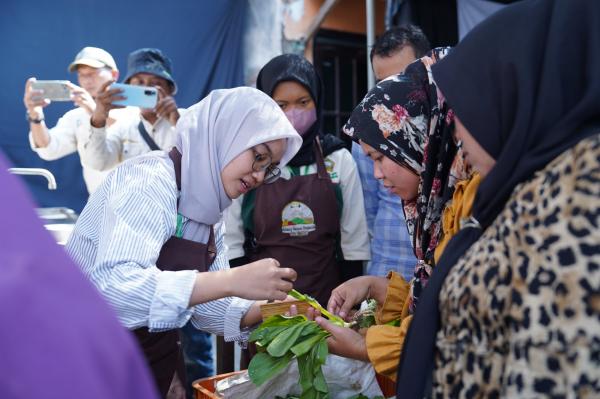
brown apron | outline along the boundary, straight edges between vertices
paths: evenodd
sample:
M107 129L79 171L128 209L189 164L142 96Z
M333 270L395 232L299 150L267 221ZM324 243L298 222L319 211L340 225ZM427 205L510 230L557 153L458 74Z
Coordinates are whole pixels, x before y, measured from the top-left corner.
M178 329L161 332L151 332L146 328L139 328L133 331L142 349L153 374L155 382L162 397L165 398L176 371L183 371L183 360L178 343L179 339L179 333ZM206 272L216 257L216 248L213 229L211 228L208 244L200 243L173 236L166 241L161 249L156 265L161 270L175 271L184 270L197 270L201 272ZM169 155L175 166L177 185L180 190L181 184L181 154L174 148ZM179 377L184 381L185 372L181 372Z
M340 272L336 257L336 244L339 233L340 220L334 186L327 172L320 147L315 139L315 149L317 173L303 176L295 176L288 180L280 179L271 184L263 185L256 189L255 206L253 218L255 246L247 255L253 261L270 257L278 260L283 267L293 267L299 275L293 287L301 292L315 297L321 304L326 305L332 290L340 283Z

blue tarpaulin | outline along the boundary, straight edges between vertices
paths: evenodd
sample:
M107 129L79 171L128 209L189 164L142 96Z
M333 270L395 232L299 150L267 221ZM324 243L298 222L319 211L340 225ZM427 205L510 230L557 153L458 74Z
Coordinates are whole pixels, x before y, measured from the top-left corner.
M77 0L27 1L3 0L0 15L0 47L2 51L2 89L0 93L0 147L15 167L45 167L55 174L59 189L55 191L48 191L45 179L37 177L24 178L40 206L67 206L79 212L88 198L81 174L81 168L77 154L52 162L43 161L30 149L27 137L29 128L25 118L23 99L25 81L32 76L42 79L64 79L77 82L76 75L68 72L67 67L79 50L86 46L102 47L113 55L123 78L126 72L127 53L142 47L157 47L172 59L174 75L179 87L176 99L179 107L189 107L213 89L243 85L243 60L242 47L247 0L147 0L143 1L123 0ZM48 127L54 126L59 117L72 107L72 103L53 103L44 109Z

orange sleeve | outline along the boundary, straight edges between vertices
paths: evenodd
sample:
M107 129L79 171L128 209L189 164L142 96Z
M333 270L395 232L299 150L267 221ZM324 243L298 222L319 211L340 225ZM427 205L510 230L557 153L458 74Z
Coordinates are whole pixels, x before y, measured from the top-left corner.
M406 316L407 312L408 297L410 286L401 275L394 272L390 272L387 277L390 281L387 289L385 301L378 309L376 315L377 324L384 324L394 320L398 320Z
M462 219L467 218L471 215L473 204L478 187L481 181L481 177L478 173L474 173L470 179L461 181L456 184L451 204L445 208L442 217L442 237L437 246L434 254L435 262L437 263L450 239L460 230L460 223Z
M396 381L397 370L405 337L411 322L412 316L409 316L403 319L399 327L384 325L378 325L370 327L367 331L366 339L367 353L370 361L377 373L381 374Z

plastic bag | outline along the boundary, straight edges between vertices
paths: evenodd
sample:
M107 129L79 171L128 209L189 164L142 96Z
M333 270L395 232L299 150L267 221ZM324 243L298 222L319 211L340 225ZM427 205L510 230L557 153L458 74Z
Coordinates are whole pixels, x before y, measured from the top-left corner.
M345 399L361 393L369 397L380 396L382 392L377 382L372 364L356 360L345 358L329 354L322 370L329 389L330 399ZM239 398L250 399L266 399L278 396L301 395L301 388L298 382L300 377L296 360L293 360L282 372L259 387L257 387L251 382L247 372L217 382L216 392L226 399L235 399Z

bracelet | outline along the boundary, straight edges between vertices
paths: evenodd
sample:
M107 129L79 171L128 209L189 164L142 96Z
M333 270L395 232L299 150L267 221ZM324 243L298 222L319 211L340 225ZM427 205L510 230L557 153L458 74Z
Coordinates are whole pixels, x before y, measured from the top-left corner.
M35 124L39 124L46 119L42 116L39 118L31 118L28 112L26 112L26 120L31 123Z

